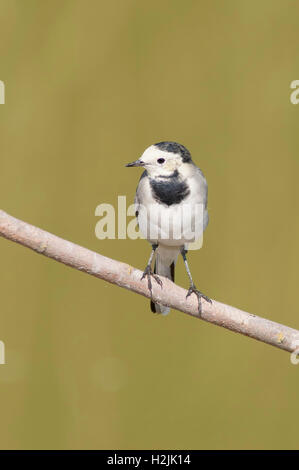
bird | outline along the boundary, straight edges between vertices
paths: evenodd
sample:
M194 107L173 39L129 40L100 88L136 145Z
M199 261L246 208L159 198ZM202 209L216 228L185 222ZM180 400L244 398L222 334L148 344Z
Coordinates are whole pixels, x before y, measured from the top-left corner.
M197 295L198 303L198 313L201 314L202 307L201 302L202 298L211 303L211 299L197 289L194 283L187 260L188 244L194 242L202 235L208 224L209 218L207 206L208 198L208 187L206 179L202 171L193 161L189 150L183 145L173 141L164 141L149 146L143 153L140 158L126 165L126 167L143 167L144 169L138 184L134 201L135 213L141 233L150 243L152 247L149 259L141 279L147 278L149 291L152 295L152 277L163 289L163 283L159 276L164 276L174 282L175 267L179 254L182 256L190 283L186 298L193 294ZM153 313L166 315L171 311L169 307L151 301L151 309ZM154 271L152 271L152 262L155 257Z

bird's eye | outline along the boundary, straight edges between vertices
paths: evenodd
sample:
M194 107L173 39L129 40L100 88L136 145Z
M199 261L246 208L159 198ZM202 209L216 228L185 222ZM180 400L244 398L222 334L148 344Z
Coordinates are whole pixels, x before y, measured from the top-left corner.
M156 161L160 164L162 164L166 161L165 160L164 158L160 158Z

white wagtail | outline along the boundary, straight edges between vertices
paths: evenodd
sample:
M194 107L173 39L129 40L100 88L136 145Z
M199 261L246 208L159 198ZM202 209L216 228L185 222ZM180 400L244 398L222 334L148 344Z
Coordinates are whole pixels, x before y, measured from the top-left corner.
M174 270L179 252L182 255L190 282L187 297L194 293L198 299L199 313L201 313L201 297L210 302L212 301L196 288L192 278L186 257L188 243L195 241L205 229L209 220L207 208L207 182L202 172L193 162L189 151L182 145L175 142L161 142L148 147L139 159L125 166L130 167L141 167L145 168L138 185L135 198L135 212L140 230L152 246L152 251L147 265L141 279L147 277L149 290L152 291L151 275L162 288L162 280L156 275L162 275L174 281ZM170 309L160 304L156 304L151 301L151 310L155 313L167 314ZM156 253L154 273L151 269L151 263Z

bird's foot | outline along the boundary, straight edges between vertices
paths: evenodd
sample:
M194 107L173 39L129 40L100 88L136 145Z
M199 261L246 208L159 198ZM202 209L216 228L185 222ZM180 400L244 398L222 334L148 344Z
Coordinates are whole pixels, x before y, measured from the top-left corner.
M152 293L152 286L151 277L153 277L158 284L162 287L163 284L161 279L155 274L151 271L151 267L149 264L145 269L142 275L141 280L142 280L147 277L148 281L148 288L151 293Z
M201 300L202 298L206 300L207 302L212 303L212 300L210 299L197 289L195 285L193 284L192 284L189 289L187 294L186 297L187 298L193 293L197 296L198 300L198 311L200 316L202 312Z

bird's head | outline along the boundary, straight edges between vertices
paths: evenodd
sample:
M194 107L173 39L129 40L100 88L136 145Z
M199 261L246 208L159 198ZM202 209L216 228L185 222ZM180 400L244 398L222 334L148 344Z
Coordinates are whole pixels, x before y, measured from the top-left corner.
M192 164L192 161L190 153L183 145L175 142L159 142L147 148L139 159L126 165L128 167L136 167L141 166L145 168L151 177L166 177L180 173L186 173L182 170L188 165Z

